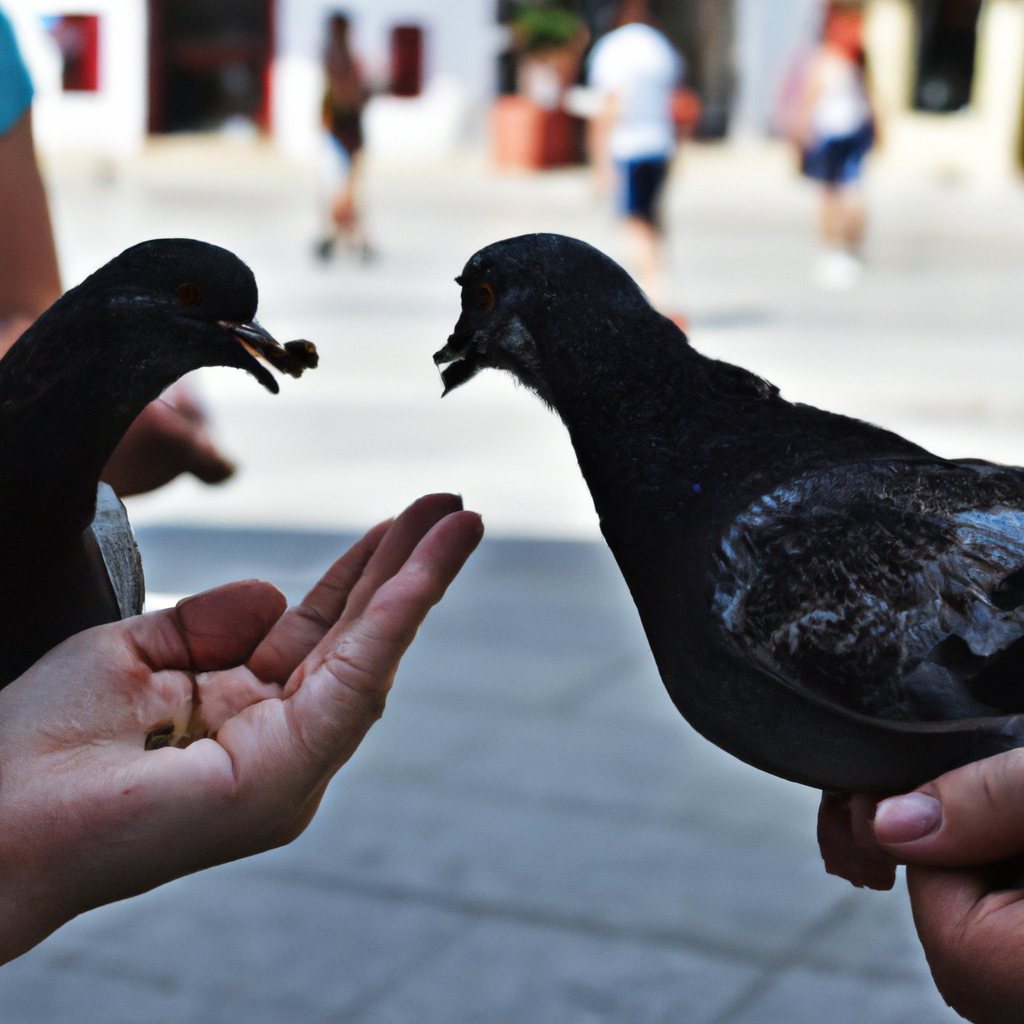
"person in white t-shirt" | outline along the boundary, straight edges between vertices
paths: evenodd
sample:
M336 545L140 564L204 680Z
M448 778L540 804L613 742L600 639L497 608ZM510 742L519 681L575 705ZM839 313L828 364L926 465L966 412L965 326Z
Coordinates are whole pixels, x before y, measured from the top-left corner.
M593 123L593 141L600 172L606 182L614 175L621 211L625 215L639 282L655 305L660 301L661 278L659 202L675 146L675 127L672 115L673 93L683 77L684 62L665 36L652 26L648 0L622 0L614 29L599 40L589 58L588 83L602 98L600 111Z

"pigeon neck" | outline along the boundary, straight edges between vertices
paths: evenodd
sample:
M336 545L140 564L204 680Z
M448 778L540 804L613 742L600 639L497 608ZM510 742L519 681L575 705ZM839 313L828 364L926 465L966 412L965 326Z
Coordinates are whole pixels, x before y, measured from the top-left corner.
M569 431L581 467L603 519L607 507L642 509L660 519L684 515L691 506L698 515L710 489L733 462L748 455L753 434L749 427L778 392L747 371L705 358L690 347L675 325L648 308L647 315L620 327L606 320L589 333L598 343L559 344L547 361L548 381L558 410ZM576 338L589 336L577 330Z
M0 529L26 523L56 541L62 533L75 539L93 518L97 481L113 450L141 410L180 374L170 375L149 364L132 367L129 359L101 341L91 348L63 337L57 346L46 336L25 336L0 362L0 475L6 490L0 498Z
M606 319L598 325L580 324L571 341L561 339L553 345L543 345L546 377L556 408L572 434L582 434L597 442L604 438L620 443L628 438L662 431L669 415L677 432L695 428L707 418L708 404L701 394L706 390L703 364L708 361L689 346L684 335L669 321L649 309L640 324L617 324Z

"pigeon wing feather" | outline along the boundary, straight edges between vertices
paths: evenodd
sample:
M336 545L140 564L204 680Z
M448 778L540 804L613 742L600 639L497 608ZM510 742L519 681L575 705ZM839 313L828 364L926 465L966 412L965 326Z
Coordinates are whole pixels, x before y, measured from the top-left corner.
M854 711L885 718L935 720L985 716L1024 709L1024 473L979 462L910 463L899 461L837 467L796 480L751 504L725 531L717 557L713 610L729 647L759 667Z

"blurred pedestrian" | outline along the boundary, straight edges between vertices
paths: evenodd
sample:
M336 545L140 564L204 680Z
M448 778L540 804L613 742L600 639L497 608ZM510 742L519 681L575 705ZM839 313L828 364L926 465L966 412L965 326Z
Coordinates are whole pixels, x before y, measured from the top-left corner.
M825 249L814 267L814 279L820 286L837 289L851 288L861 279L863 268L859 255L867 219L860 184L863 161L875 141L874 117L865 78L865 53L863 43L863 16L859 5L847 0L832 0L827 7L821 43L808 65L800 113L795 126L795 141L801 151L803 173L821 184L819 228Z
M17 47L11 26L5 15L0 10L0 186L0 353L1 357L20 335L62 292L47 202L34 154L31 103L34 89Z
M673 96L683 76L685 63L666 37L655 28L648 0L620 0L613 30L599 40L590 54L588 84L601 96L601 104L591 126L591 141L600 181L614 185L625 222L638 282L654 305L660 305L663 290L661 197L676 143L676 131L673 116Z
M0 10L0 269L0 358L6 353L28 326L63 293L46 196L35 157L31 106L33 88L7 17ZM218 451L210 437L206 417L189 383L180 381L141 413L111 458L102 477L121 497L155 489L187 471L208 483L219 483L234 473L236 467Z
M369 97L361 67L352 52L350 44L350 20L342 14L334 14L329 18L325 66L327 85L323 108L324 131L323 176L329 195L329 228L317 247L317 255L326 261L332 257L340 240L366 263L374 256L364 231L360 208L360 190L363 159L362 113Z

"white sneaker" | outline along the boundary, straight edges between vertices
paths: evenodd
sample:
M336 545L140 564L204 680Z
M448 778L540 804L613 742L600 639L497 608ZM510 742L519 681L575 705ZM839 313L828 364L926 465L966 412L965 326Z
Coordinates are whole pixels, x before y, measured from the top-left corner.
M826 290L839 291L849 290L857 286L863 277L864 267L860 260L848 251L841 249L828 249L816 261L812 270L812 281L818 287Z

